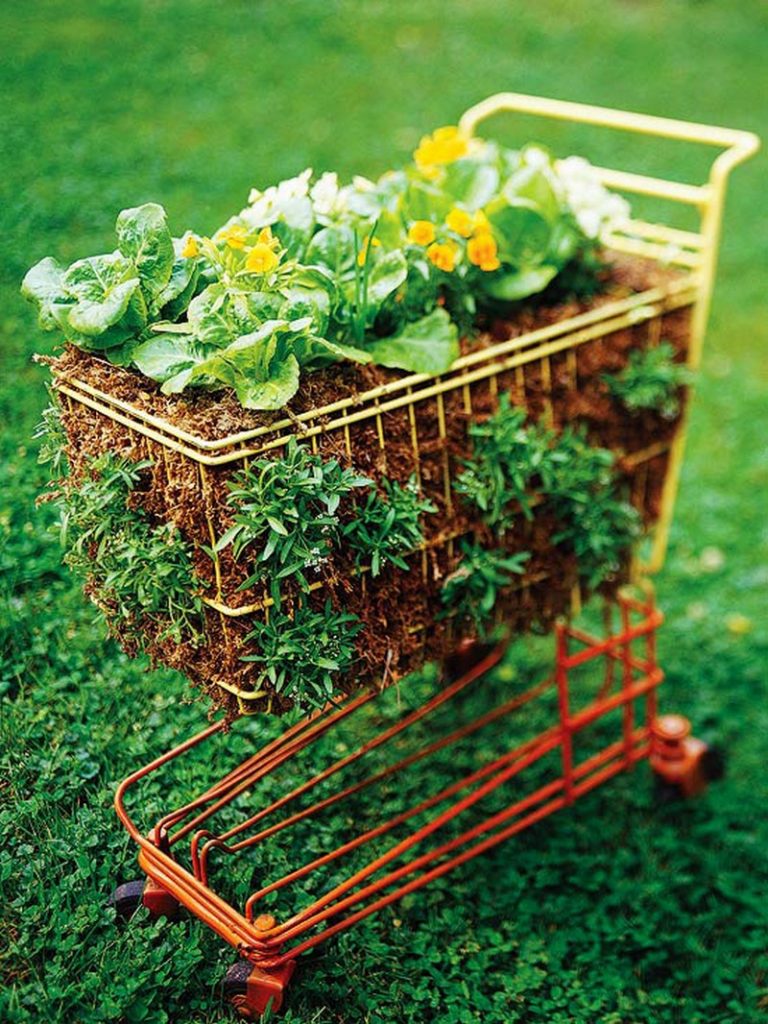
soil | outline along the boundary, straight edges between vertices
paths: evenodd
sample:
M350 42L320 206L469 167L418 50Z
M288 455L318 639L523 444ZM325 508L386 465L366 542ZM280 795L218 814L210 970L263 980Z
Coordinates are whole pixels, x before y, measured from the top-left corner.
M345 552L336 553L324 566L311 600L321 605L328 597L361 618L357 663L339 686L347 693L365 684L385 685L429 659L444 657L466 631L466 625L442 618L441 582L457 565L458 551L452 539L464 533L485 534L485 529L450 492L450 481L470 452L467 425L494 412L500 391L509 390L515 403L526 406L530 419L548 417L555 427L584 422L592 442L615 450L628 493L648 526L657 519L668 460L667 451L635 464L631 454L672 440L680 421L649 412L631 416L609 394L602 375L622 370L632 349L665 340L685 359L690 325L690 308L685 306L550 357L548 374L539 361L472 384L470 414L461 387L413 405L414 424L407 407L380 414L384 450L374 417L351 424L347 438L340 428L318 435L318 448L378 480L383 474L404 484L413 473L439 511L424 520L427 551L410 555L408 572L388 566L377 579L358 575ZM90 458L105 451L152 462L135 501L157 521L173 521L194 548L195 567L208 595L236 610L264 599L264 587L240 589L251 570L250 561L235 562L228 548L220 555L218 588L212 560L203 550L232 523L227 485L240 462L202 469L192 460L86 407L67 400L63 406L72 475L81 478ZM149 379L70 346L53 364L56 372L90 385L208 440L271 424L286 414L245 411L230 392L165 397ZM258 612L232 618L209 607L205 611L206 642L200 648L158 639L163 626L145 622L146 648L153 660L179 669L233 715L243 708L216 680L244 690L261 688L254 665L240 659L252 651L245 639ZM558 525L540 514L503 539L506 550L532 552L524 579L501 597L497 613L513 632L546 627L568 608L578 572L573 557L550 542ZM488 321L477 335L462 342L463 353L486 347L640 291L668 284L678 273L640 259L615 256L603 292L591 300L522 307L514 320ZM288 412L299 414L399 378L403 374L380 367L339 364L306 377ZM271 695L251 702L250 710L286 711L291 702ZM288 608L295 595L289 583L282 591Z

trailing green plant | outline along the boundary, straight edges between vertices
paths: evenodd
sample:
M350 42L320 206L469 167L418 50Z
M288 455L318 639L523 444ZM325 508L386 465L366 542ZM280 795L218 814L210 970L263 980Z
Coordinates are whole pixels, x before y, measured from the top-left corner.
M350 667L356 655L355 638L362 625L356 615L338 610L327 600L322 610L315 610L300 598L290 615L282 609L279 585L272 586L273 604L267 621L257 621L245 639L256 644L259 653L244 656L242 660L262 666L256 686L267 680L279 695L292 698L300 708L322 707L336 692L335 678Z
M560 524L553 541L567 546L577 557L580 573L592 588L618 571L629 546L639 536L640 524L636 510L621 497L615 472L615 456L611 451L590 445L583 430L566 429L558 433L541 424L525 424L525 410L512 405L508 394L500 396L499 409L486 422L470 425L473 452L454 485L458 493L480 510L484 522L500 535L512 529L520 514L532 518L531 503L534 495L544 510L552 511Z
M572 550L577 560L580 574L591 589L618 572L631 545L640 535L640 520L637 510L621 496L615 472L615 455L611 451L590 444L583 429L566 429L557 437L551 456L551 471L546 483L545 502L560 522L560 528L553 537L554 543L562 543Z
M563 273L576 288L581 266L593 287L601 230L627 213L626 202L605 190L588 164L575 158L557 161L539 145L512 151L446 126L421 140L412 163L373 182L359 177L343 188L333 172L313 180L311 170L264 190L253 189L247 206L209 237L191 232L173 238L163 208L154 202L122 211L116 221L117 250L82 259L65 268L48 256L32 267L23 280L22 293L37 305L41 325L86 351L102 353L114 363L133 367L162 385L163 393L174 394L189 388L232 388L245 408L281 409L300 387L300 375L344 359L421 373L444 373L459 355L458 328L468 329L479 306L502 308L543 291Z
M106 454L91 461L88 476L78 485L69 480L56 496L60 514L59 530L67 564L87 579L99 604L138 644L144 639L143 624L147 618L161 626L160 639L171 638L177 643L201 640L203 609L199 582L194 570L190 549L173 523L154 524L140 511L127 505L131 495L139 484L142 472L151 463L130 461Z
M509 394L505 393L500 396L499 407L496 413L483 422L472 422L469 427L469 434L472 444L472 457L464 462L464 468L454 483L454 489L480 510L484 521L502 534L511 528L520 512L528 519L532 518L531 497L537 483L546 471L550 455L551 433L539 425L526 425L526 410L512 405Z
M67 468L66 450L68 442L67 435L62 421L61 408L52 393L51 385L46 385L49 397L49 404L43 409L41 421L37 424L33 435L35 439L40 441L38 453L38 462L43 465L50 465L54 479L59 479L65 475Z
M341 500L356 490L374 486L370 479L340 465L336 459L325 460L291 437L282 456L275 459L261 458L237 473L230 485L229 504L234 510L234 525L222 535L216 546L217 553L231 544L235 558L259 545L252 573L242 585L243 589L252 586L267 574L278 581L293 576L304 590L309 590L308 569L318 569L330 554L340 532L338 511Z
M649 409L655 410L668 419L673 419L680 411L680 388L691 383L692 373L689 367L676 361L674 347L668 342L632 351L627 365L620 373L602 375L612 396L631 412Z
M390 563L407 571L408 565L403 556L420 546L424 539L421 519L423 515L437 512L436 506L430 501L420 496L415 477L412 476L405 488L395 481L382 479L383 495L373 492L368 493L365 500L355 509L355 516L342 528L342 538L357 555L358 566L368 562L373 576L377 576L385 564Z
M384 478L381 495L374 490L374 481L331 459L326 460L291 437L282 456L276 459L260 459L236 474L230 485L229 504L234 510L234 524L220 538L214 551L219 552L231 545L235 559L258 547L251 574L240 587L245 590L268 575L275 580L294 578L305 592L311 588L307 570L320 571L324 561L343 543L357 554L358 563L367 562L375 576L387 562L407 568L403 555L418 547L424 539L419 517L436 510L432 503L420 496L414 477L405 487ZM364 501L357 504L352 517L343 522L339 515L341 501L360 489L370 489Z
M511 554L501 549L486 548L475 539L464 538L460 543L461 558L457 567L445 580L441 592L445 615L454 614L458 620L471 622L480 637L484 637L501 589L509 585L515 575L523 574L531 553L525 551Z

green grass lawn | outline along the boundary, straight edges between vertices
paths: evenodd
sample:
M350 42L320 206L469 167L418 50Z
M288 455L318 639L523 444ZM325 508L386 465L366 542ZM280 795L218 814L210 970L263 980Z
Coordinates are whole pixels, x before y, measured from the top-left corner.
M212 1022L232 1019L218 988L234 954L198 923L152 924L141 914L122 928L104 902L114 883L135 876L134 851L111 811L113 787L126 773L201 726L205 714L182 679L128 660L111 642L61 564L48 510L32 503L45 481L31 436L45 399L43 373L30 356L51 347L17 293L25 268L48 253L66 261L111 247L116 211L153 198L167 206L174 231L212 229L244 201L249 189L312 166L375 175L407 154L424 130L454 121L467 106L495 90L512 89L751 129L768 136L768 8L758 0L624 0L522 3L446 0L351 2L43 0L35 4L6 4L0 15L2 102L0 109L0 325L2 438L0 550L0 1021L54 1024ZM663 706L681 710L729 751L729 776L698 801L673 809L655 807L645 765L419 895L331 942L297 974L284 1020L308 1024L510 1022L613 1024L743 1024L768 1019L767 743L768 567L766 404L768 397L765 196L765 155L734 176L717 289L669 559L657 586L668 619L659 645L667 676ZM677 175L702 173L701 157L682 147L646 147L600 135L586 154ZM550 138L563 151L579 148L585 135L563 127ZM201 752L177 784L205 778L208 764ZM504 138L527 142L534 125L509 123ZM346 823L332 818L321 835L338 834Z

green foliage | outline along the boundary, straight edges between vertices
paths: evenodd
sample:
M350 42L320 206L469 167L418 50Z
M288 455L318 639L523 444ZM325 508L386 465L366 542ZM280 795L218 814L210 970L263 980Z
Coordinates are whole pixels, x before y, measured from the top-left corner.
M66 451L68 440L62 421L60 406L53 394L52 387L48 383L49 404L43 409L41 421L36 426L33 437L40 442L38 457L39 464L50 465L54 480L62 477L66 471L67 465Z
M355 516L342 528L342 539L357 553L358 565L368 562L373 576L377 576L384 564L391 563L402 569L409 569L403 555L412 551L424 542L421 516L437 511L435 507L429 500L420 497L416 480L412 477L406 487L387 479L382 480L383 496L372 492L366 496L366 500L355 509Z
M163 207L152 203L121 211L116 222L117 251L76 261L66 271L47 256L25 275L21 292L38 307L40 325L88 351L103 351L114 363L133 366L162 385L163 393L176 394L190 387L231 388L246 409L282 409L298 391L301 374L346 359L429 374L444 373L459 355L458 329L469 327L478 303L507 305L543 291L561 271L596 250L598 230L624 209L622 200L605 192L584 161L556 161L540 145L513 151L479 140L471 142L456 129L440 129L416 150L414 164L372 182L361 178L342 188L331 172L313 182L311 169L264 191L253 189L248 205L209 238L190 233L172 239Z
M567 429L561 433L552 452L552 471L547 479L545 499L562 526L553 538L554 543L565 543L576 555L580 573L591 588L618 572L631 545L640 535L640 518L634 507L621 498L614 471L615 457L611 451L590 445L583 431Z
M475 540L463 539L460 544L461 558L457 567L445 580L441 593L441 597L446 609L446 614L455 614L460 621L470 621L480 637L485 637L488 623L491 619L500 590L510 584L514 575L521 575L530 556L529 552L508 553L501 549L486 548Z
M618 374L604 375L604 379L612 395L631 412L649 409L656 410L665 418L672 419L678 414L680 407L680 388L691 383L692 373L687 366L676 361L674 347L667 341L657 345L631 351L627 366Z
M582 431L567 429L558 434L541 424L526 425L525 411L512 405L507 394L500 396L499 409L487 421L470 425L473 453L454 485L457 492L480 510L484 521L501 535L512 529L521 512L528 518L532 517L531 502L534 497L557 517L560 527L552 541L567 545L577 557L580 572L591 588L617 572L632 541L638 538L640 531L639 517L631 505L622 499L618 491L614 470L615 457L611 451L590 445Z
M278 580L293 576L306 591L310 586L305 571L310 568L318 569L330 553L339 535L340 527L337 513L342 499L358 489L372 486L371 480L339 465L336 459L325 460L291 437L282 457L259 459L236 474L230 485L229 504L234 510L234 525L221 537L216 546L218 552L231 544L236 559L255 545L262 545L253 572L242 587L250 587L267 574Z
M140 646L143 638L142 624L146 618L162 626L161 637L171 637L178 643L199 638L202 624L202 603L189 549L172 523L154 525L139 511L128 507L130 495L140 482L141 472L151 464L130 462L107 454L92 461L89 476L78 484L68 481L55 498L60 510L60 534L67 564L92 584L100 605L108 611L109 618L118 620Z
M483 422L474 422L468 427L474 453L454 483L455 490L482 511L484 521L502 534L512 528L520 510L530 520L533 514L530 506L531 492L547 472L551 456L551 434L542 427L526 425L526 414L524 409L512 405L509 395L505 393L500 396L498 412Z
M373 488L373 481L349 468L342 468L336 459L325 460L291 437L281 458L262 458L237 473L230 485L229 505L234 509L234 523L217 542L216 552L231 545L236 559L257 544L261 548L252 573L242 586L250 587L267 575L277 580L292 578L306 591L311 586L305 570L318 571L334 548L346 543L358 556L358 564L368 562L374 576L386 562L408 568L402 556L419 546L424 540L419 517L436 510L430 502L420 497L414 478L404 487L385 478L382 482L383 496L371 490L350 519L343 524L338 514L341 501L360 489Z
M270 610L269 621L258 621L246 638L259 648L259 653L246 656L241 660L257 663L261 670L256 686L268 680L278 694L292 698L299 707L306 709L323 706L336 692L335 679L352 665L356 654L354 640L362 625L355 615L335 609L329 599L321 610L315 610L301 600L289 615L281 607L279 588L275 586L272 591L274 603Z

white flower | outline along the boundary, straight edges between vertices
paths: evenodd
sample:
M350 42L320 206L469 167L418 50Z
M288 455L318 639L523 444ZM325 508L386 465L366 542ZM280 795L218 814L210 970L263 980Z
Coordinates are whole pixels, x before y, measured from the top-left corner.
M254 188L249 195L249 206L242 211L239 217L251 227L258 228L273 224L291 208L308 205L309 184L312 176L312 169L308 168L296 177L282 181L278 185L269 187L264 191Z
M572 156L555 162L558 177L564 191L565 199L581 229L588 238L594 238L620 221L627 219L630 213L629 203L620 196L607 190L600 181L592 165L581 157Z

